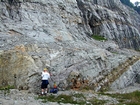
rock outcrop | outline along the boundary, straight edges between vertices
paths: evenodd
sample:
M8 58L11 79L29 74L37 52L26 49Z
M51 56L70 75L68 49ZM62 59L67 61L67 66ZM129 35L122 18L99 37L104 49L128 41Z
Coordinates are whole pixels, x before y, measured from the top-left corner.
M100 35L108 39L113 40L122 48L132 48L138 50L140 49L139 47L140 43L139 41L140 39L140 34L139 36L140 30L140 19L139 21L140 16L135 11L130 8L124 6L120 1L116 0L103 0L105 1L99 0L94 0L90 1L84 0L77 0L78 5L80 10L82 11L83 15L82 15L84 19L86 24L90 27L93 33L93 35Z
M126 7L116 0L95 0L91 1L77 0L65 0L67 1L59 0L60 1L52 0L15 0L11 2L7 1L0 1L0 73L1 81L0 79L1 86L8 85L13 85L17 88L36 92L40 91L40 87L41 79L40 74L43 68L45 67L49 68L49 71L52 75L50 79L50 86L52 86L53 82L56 82L60 90L71 88L80 88L84 84L83 88L89 86L93 86L93 84L97 84L96 90L100 89L101 85L94 79L103 73L107 74L132 57L137 55L137 59L140 54L136 51L125 49L126 48L131 48L139 50L139 45L140 31L139 27L140 25L138 20L140 16L133 11L130 8ZM96 34L102 36L109 40L105 41L98 41L91 38L91 36ZM130 15L135 13L135 17ZM129 81L128 85L132 83ZM140 66L137 66L135 69Z

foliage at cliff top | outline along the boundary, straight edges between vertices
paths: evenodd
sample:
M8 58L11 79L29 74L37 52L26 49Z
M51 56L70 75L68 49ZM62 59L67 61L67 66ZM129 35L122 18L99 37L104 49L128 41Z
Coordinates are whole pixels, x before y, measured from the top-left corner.
M140 5L139 7L140 2L136 1L134 4L129 1L131 0L121 0L122 3L132 8L138 12L140 15Z

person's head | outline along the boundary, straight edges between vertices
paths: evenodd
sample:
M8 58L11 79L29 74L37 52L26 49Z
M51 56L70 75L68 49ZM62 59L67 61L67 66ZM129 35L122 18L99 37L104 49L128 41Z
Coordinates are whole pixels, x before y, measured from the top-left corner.
M46 68L44 68L43 71L46 72L49 70Z

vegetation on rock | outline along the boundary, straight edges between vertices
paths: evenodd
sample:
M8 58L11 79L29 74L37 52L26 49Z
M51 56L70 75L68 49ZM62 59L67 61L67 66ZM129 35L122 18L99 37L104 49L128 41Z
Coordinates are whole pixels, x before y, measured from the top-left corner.
M138 2L138 1L134 3L134 4L129 1L131 0L121 0L122 3L132 8L138 12L140 15L140 5L139 7L140 2Z
M38 96L37 99L41 99L43 103L50 102L65 103L65 104L68 103L72 104L85 105L104 105L108 103L110 101L108 100L98 99L97 97L93 96L89 98L88 96L83 93L78 92L78 93L71 94L67 95L65 94L53 95L53 94L46 96ZM113 98L117 99L118 103L115 103L115 105L139 105L140 101L139 98L140 100L140 91L134 91L134 92L122 94L120 93L97 93L99 98L99 96L101 96Z
M106 40L108 40L102 36L96 35L92 35L92 38L99 41Z
M128 105L139 105L140 103L140 91L135 91L131 93L119 94L120 93L116 94L105 94L103 95L107 95L118 99L119 103L119 104L116 105L125 105L123 104Z

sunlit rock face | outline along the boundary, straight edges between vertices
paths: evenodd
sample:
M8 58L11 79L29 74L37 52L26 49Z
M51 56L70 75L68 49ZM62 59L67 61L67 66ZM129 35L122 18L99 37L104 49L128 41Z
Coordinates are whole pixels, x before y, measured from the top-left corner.
M45 0L21 0L14 2L7 0L3 1L1 0L0 5L0 77L2 78L0 81L1 86L12 85L19 89L27 89L31 91L38 92L40 91L41 77L41 72L44 67L47 67L52 75L50 79L50 85L51 87L55 81L57 84L59 89L62 90L72 88L82 88L95 86L94 91L100 90L100 88L103 83L99 84L99 80L102 79L104 83L110 79L104 77L121 64L125 62L129 59L134 55L138 55L140 54L132 50L122 49L123 48L128 48L139 49L139 15L132 10L125 7L119 1L115 0L91 0L93 1L87 0ZM98 41L91 38L92 35L98 35L103 36L109 40L105 41ZM131 13L136 15L132 17Z
M133 48L137 50L139 49L140 41L139 42L140 38L140 15L133 10L121 4L121 2L117 0L94 0L90 1L84 0L77 0L78 5L83 14L82 16L83 16L87 25L89 25L92 30L94 36L95 35L99 35L103 36L108 39L110 39L116 41L119 46L122 47L129 48Z

